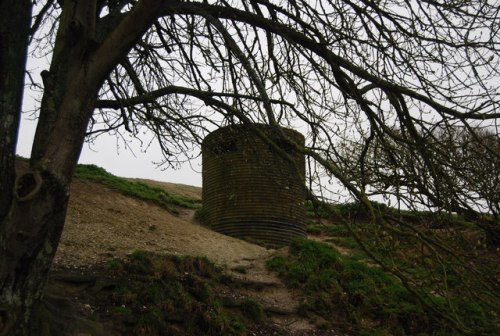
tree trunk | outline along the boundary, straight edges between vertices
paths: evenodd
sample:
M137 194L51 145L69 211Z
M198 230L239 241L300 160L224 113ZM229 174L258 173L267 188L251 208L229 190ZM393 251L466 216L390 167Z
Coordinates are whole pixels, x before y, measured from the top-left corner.
M43 315L42 303L47 276L62 233L69 196L69 187L85 137L86 129L94 108L97 93L106 77L155 19L164 0L142 0L111 30L99 45L93 38L96 15L95 8L96 0L64 1L50 69L44 73L44 92L29 171L17 177L13 186L13 159L6 163L10 170L10 177L2 177L2 184L6 181L9 196L5 199L4 214L0 218L0 335L38 335L42 333L41 325L47 322ZM14 150L15 141L8 146L0 139L0 150ZM1 0L2 20L10 11L3 11L5 1ZM17 132L17 125L8 130ZM10 0L6 1L15 4L18 0ZM22 0L28 5L31 0ZM18 109L15 118L19 119ZM52 334L49 329L45 334Z
M40 334L41 324L50 325L50 321L40 317L43 310L42 303L47 276L63 230L72 175L77 162L84 139L87 122L92 112L95 100L96 90L85 86L84 82L85 70L80 70L76 76L69 81L59 85L66 85L66 92L58 110L57 120L52 126L44 151L44 155L32 165L28 171L19 175L15 181L14 194L9 213L3 220L0 235L0 314L3 324L0 334L27 335Z
M26 326L35 310L33 305L41 301L45 277L44 269L47 269L55 250L50 251L54 241L58 240L57 226L48 222L63 223L65 204L67 200L66 194L50 175L42 176L38 174L27 174L15 186L15 152L17 141L24 85L24 77L31 20L32 0L1 0L0 5L1 18L0 23L0 135L0 209L0 335L11 334L35 334L36 330L31 330ZM39 250L46 250L50 253L40 254ZM41 179L46 181L41 189ZM46 195L44 200L37 195Z
M1 15L0 22L0 144L0 223L7 214L12 199L15 174L14 166L15 158L15 151L17 140L24 84L24 74L27 54L28 38L30 26L32 5L31 0L0 0L0 11Z
M86 126L91 115L99 83L89 83L85 66L88 59L89 40L81 34L82 22L76 22L75 6L91 2L67 2L59 30L50 71L45 72L44 93L37 130L38 143L33 147L30 170L15 178L14 161L15 139L11 137L7 142L2 140L2 173L2 195L2 213L0 231L0 335L28 335L51 334L49 321L44 313L43 302L46 280L63 229L69 196L69 187L85 136ZM16 5L17 0L10 0L13 11L10 22L2 21L8 28L8 36L3 34L7 30L2 30L2 52L14 52L9 46L25 52L22 56L17 55L11 57L25 60L31 13L23 13L26 33L23 39L18 38L17 45L12 42L18 34L12 34L16 29L16 15L21 15ZM17 134L20 106L18 102L17 110L7 114L9 122L15 115L15 122L9 124L9 134ZM24 77L24 61L14 75L18 81ZM2 59L2 69L11 69L14 60ZM21 80L15 97L21 100L23 84ZM8 15L2 6L2 19ZM10 158L3 151L11 151ZM31 6L31 0L24 2ZM8 42L9 48L3 47Z
M19 175L15 181L14 194L9 213L3 221L0 236L0 315L3 321L4 334L12 335L32 335L40 333L41 325L50 325L50 321L40 317L43 310L42 303L47 276L63 230L71 180L85 136L86 126L92 112L97 88L86 86L84 66L74 65L79 69L71 72L76 75L67 81L63 81L57 85L65 86L65 93L57 109L57 117L54 123L49 126L51 130L47 136L46 146L41 147L43 155L39 160L34 160L28 172ZM40 123L38 127L49 127ZM56 90L64 90L59 86ZM41 114L46 111L42 107Z
M97 89L86 85L84 67L79 66L73 78L58 85L65 85L65 93L57 112L57 118L51 129L43 151L44 155L32 165L28 171L18 176L15 182L14 195L9 213L3 221L0 236L0 312L4 325L4 332L16 335L38 335L42 325L50 325L50 321L40 317L43 310L42 303L47 276L63 230L71 180L84 140L87 123L92 113Z
M0 268L1 302L0 311L3 325L1 335L34 335L40 332L40 326L42 322L36 314L41 308L47 274L57 247L64 223L68 199L67 186L60 183L58 179L48 172L31 171L23 175L16 181L17 193L8 216L3 223L1 235Z

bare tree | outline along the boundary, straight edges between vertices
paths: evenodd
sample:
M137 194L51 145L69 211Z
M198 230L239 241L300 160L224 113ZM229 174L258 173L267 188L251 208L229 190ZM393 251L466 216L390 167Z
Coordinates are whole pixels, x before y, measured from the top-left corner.
M2 333L28 334L33 326L35 308L42 300L45 280L63 228L72 175L85 138L110 130L129 132L138 136L145 127L154 132L165 155L165 163L172 163L207 131L227 123L260 123L301 127L307 131L308 143L304 148L286 139L313 162L311 176L323 174L341 184L371 212L375 228L394 228L395 224L379 214L369 203L369 195L390 193L397 181L405 181L411 188L399 189L398 199L428 207L460 212L473 212L471 193L458 187L453 180L459 165L449 166L442 156L448 149L430 135L437 126L447 135L459 124L472 137L475 128L488 126L498 137L499 99L499 5L485 1L369 1L365 0L291 1L247 0L243 1L95 0L38 1L30 28L31 1L1 0L1 37L2 101L1 130L10 136L0 140L2 194L0 212L1 227L0 268ZM13 157L22 95L22 74L27 47L30 42L33 47L51 50L50 68L42 73L43 95L31 158L31 171L14 179ZM379 167L370 161L370 149L376 142L391 165ZM411 288L419 287L404 270L388 265L371 254L384 267L397 275ZM370 170L391 168L390 177L378 184L368 179ZM485 284L484 297L492 303L491 285L480 272L474 272L475 278ZM433 240L425 240L427 244L446 254L448 249ZM446 319L458 328L467 329L450 314ZM357 147L360 151L342 151L342 144ZM418 235L412 228L404 228L405 232ZM369 246L356 237L369 253ZM492 158L498 159L498 152L491 151ZM404 146L408 151L398 151L397 146ZM312 190L326 187L322 182Z
M396 141L393 137L375 138L366 143L354 142L350 139L344 140L337 145L345 156L350 153L349 164L354 168L349 172L351 181L361 183L369 195L393 196L394 200L405 202L405 207L422 208L433 208L437 210L455 211L471 219L477 219L481 214L488 213L498 219L499 185L499 173L498 159L500 140L497 135L487 129L456 127L451 125L443 129L437 125L426 133L418 132L421 142L417 145L426 144L433 149L433 156L425 158L441 169L441 173L434 175L426 168L426 163L416 150L418 146L406 138L405 130L390 129L390 132L400 138L408 141ZM437 184L425 181L438 179ZM413 198L405 197L409 194L413 194Z

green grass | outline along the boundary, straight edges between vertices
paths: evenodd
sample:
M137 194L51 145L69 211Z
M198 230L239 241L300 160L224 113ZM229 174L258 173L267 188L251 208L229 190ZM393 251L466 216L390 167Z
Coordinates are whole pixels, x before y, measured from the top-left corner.
M310 200L306 200L305 205L306 211L308 216L312 217L312 216L325 218L329 217L331 213L331 209L328 207L314 203Z
M242 274L246 274L247 272L247 267L242 265L239 265L234 267L230 270L232 270L238 273Z
M451 227L465 229L473 229L479 227L475 224L458 215L445 212L417 211L411 210L402 210L385 205L385 204L372 201L371 205L376 212L384 216L391 216L407 223L422 224L436 228L442 228ZM369 212L362 203L358 202L334 203L327 205L315 205L310 201L306 201L305 204L307 214L309 218L324 218L337 219L341 218L345 219L363 221L368 221L372 218ZM492 217L485 214L486 218Z
M197 208L194 214L194 218L200 223L204 225L208 225L210 224L208 220L206 212L202 206L201 206Z
M268 260L267 267L276 272L285 280L288 285L303 291L305 298L300 309L304 315L319 315L331 323L344 323L355 327L358 334L371 335L451 335L458 334L441 316L428 309L429 301L421 301L404 287L397 278L376 267L371 267L362 262L342 255L328 245L298 238L291 243L289 257L276 256ZM494 334L494 325L495 313L480 303L459 296L452 298L454 306L459 308L455 313L468 328L480 334ZM449 313L448 303L441 297L430 295L424 300L432 300L432 305L444 313Z
M85 180L100 183L111 189L119 192L125 195L134 197L143 200L152 202L174 213L178 212L174 207L176 206L195 209L199 207L200 205L199 201L176 195L170 194L162 188L151 186L145 183L132 181L111 174L102 168L95 165L78 165L75 172L75 177Z
M256 322L261 322L264 316L264 311L262 307L258 302L251 298L246 298L243 302L241 308L242 311L247 317Z
M245 304L242 316L225 308L213 288L223 274L212 262L205 258L182 257L172 256L162 256L138 250L134 252L125 260L116 260L108 265L108 270L113 277L115 285L99 292L97 299L101 301L110 303L106 307L115 328L124 334L137 335L243 335L245 330L245 316L257 321L262 315L262 308L252 300Z
M390 208L384 210L383 214L399 218L401 225L396 222L391 223L393 231L384 226L357 215L357 206L346 204L342 213L350 216L349 225L370 252L385 264L402 272L409 281L410 287L418 293L421 299L417 301L417 296L409 293L399 280L392 276L393 284L382 290L383 296L374 295L374 291L365 292L362 296L365 308L378 302L384 302L383 306L375 306L382 315L378 316L364 310L351 316L342 317L361 325L359 333L363 332L363 323L357 323L356 316L367 316L380 324L365 333L384 334L412 334L419 332L426 334L459 334L456 330L475 335L495 335L500 326L498 312L498 280L497 276L499 269L496 257L492 257L493 250L483 243L485 235L479 226L453 214L403 211L399 212ZM349 230L332 216L331 224L319 226L311 220L307 231L329 237L325 241L332 243L336 246L347 248L349 257L340 256L340 262L346 265L356 261L366 265L370 260L354 238ZM353 287L337 278L341 291L347 294L347 307L351 302ZM434 245L424 247L425 238L434 241L450 250L446 251ZM297 266L292 264L286 273L293 281ZM423 235L419 237L412 233L412 226L420 231ZM364 279L358 288L370 288ZM308 300L303 308L307 311L312 311ZM429 306L436 310L435 315L429 312ZM330 297L325 292L321 292L320 297ZM300 283L299 287L305 289L309 287ZM466 263L456 259L458 254ZM406 300L401 299L401 293L405 293ZM317 269L313 272L326 276ZM349 311L355 311L361 306L356 306ZM327 318L325 312L319 312ZM415 325L424 329L419 330Z

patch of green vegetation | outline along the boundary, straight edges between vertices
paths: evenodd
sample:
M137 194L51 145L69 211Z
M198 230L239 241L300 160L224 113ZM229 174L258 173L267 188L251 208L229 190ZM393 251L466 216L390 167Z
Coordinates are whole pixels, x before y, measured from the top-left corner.
M147 261L148 252L147 252L143 250L136 250L131 253L130 258L131 259L135 261Z
M313 217L327 218L331 215L331 210L327 207L311 201L312 200L307 200L305 203L306 212L308 216Z
M209 224L206 212L202 206L198 208L197 208L194 214L194 218L202 224L204 225L208 225Z
M367 219L370 218L370 214L368 210L365 205L359 202L347 202L349 203L335 204L332 205L332 212L334 212L338 215L345 218ZM382 203L372 201L371 205L376 212L381 213L387 214L391 214L397 210L390 207Z
M124 334L137 335L243 335L245 330L244 322L245 318L225 308L212 288L217 283L222 271L206 258L200 258L169 256L161 256L142 251L135 251L126 260L114 262L112 267L116 285L100 292L98 299L112 303L113 307L107 311L114 323L114 329ZM241 310L245 315L255 320L259 318L260 314L259 308L250 302ZM121 269L115 265L122 265Z
M405 288L398 279L378 268L369 266L364 263L342 255L328 245L304 239L297 239L290 244L290 257L276 256L268 260L267 267L276 272L291 286L303 291L306 297L299 310L305 315L318 314L328 321L340 320L358 327L358 334L371 335L427 335L431 334L452 335L456 333L440 315L427 309L428 306ZM478 331L478 335L493 331L492 320L493 312L479 303L457 297L453 304L460 309L454 312L469 329ZM432 300L432 306L441 311L449 312L448 302L440 297L429 295Z
M306 223L306 230L307 234L314 235L319 235L323 234L323 231L325 226L320 223L317 221L312 220L308 220Z
M122 260L116 259L112 259L107 262L107 266L108 270L113 271L119 271L123 269L123 265L121 261Z
M262 307L258 302L251 298L246 298L243 302L241 306L241 309L245 315L255 322L258 322L262 320L264 316L264 311Z
M236 266L232 268L232 270L241 274L246 274L247 272L247 267L246 267L242 265L238 265L240 266Z
M352 250L359 249L359 246L355 239L351 237L332 237L324 241L331 242L337 246L339 246L347 248Z
M124 178L118 177L111 174L102 168L95 165L78 165L75 171L75 176L81 179L100 183L111 189L115 190L125 195L135 197L142 200L149 201L161 206L174 213L178 212L173 206L195 209L199 207L199 201L193 200L186 197L170 194L162 188L151 186L145 183L131 181Z
M122 306L118 306L120 307L114 307L112 311L118 314L130 315L131 314L131 310L129 308Z
M325 234L330 236L341 237L349 237L352 235L351 234L345 225L330 225L325 227Z
M410 210L403 210L391 207L382 203L372 201L370 206L380 215L396 218L407 223L422 224L434 228L442 228L451 227L463 229L474 229L479 227L475 224L456 214L445 212L418 211ZM364 221L368 220L372 217L365 205L360 202L352 202L324 205L320 205L308 201L305 203L307 214L310 218L318 217L321 218L339 218ZM486 218L492 217L485 214Z

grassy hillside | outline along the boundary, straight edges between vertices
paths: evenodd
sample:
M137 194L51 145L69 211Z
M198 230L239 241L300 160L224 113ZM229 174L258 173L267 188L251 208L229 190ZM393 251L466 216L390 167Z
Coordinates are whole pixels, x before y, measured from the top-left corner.
M337 204L325 209L314 207L308 202L306 206L310 217L307 229L309 234L318 236L328 244L348 249L348 255L339 253L333 246L302 239L296 240L291 244L288 256L277 256L268 261L269 269L278 273L290 287L300 291L306 298L301 306L301 314L316 321L324 327L344 325L357 334L376 335L447 335L468 332L477 335L494 335L498 327L498 300L494 293L498 271L497 259L489 256L491 249L486 246L484 234L475 224L455 215L444 213L398 211L381 204L373 204L385 218L397 220L389 226L384 227L371 221L367 212L357 203ZM103 169L92 165L80 165L75 173L78 178L101 183L126 195L153 202L174 213L178 207L201 208L199 201L168 194L164 189L114 176ZM480 275L490 273L490 277L465 278L471 274L469 262L475 262L473 271ZM373 264L372 257L379 261L382 266ZM432 250L436 245L443 250ZM430 252L423 249L430 248Z
M297 239L266 262L269 272L278 275L300 303L292 319L304 319L317 326L314 335L329 335L327 330L334 330L334 334L357 335L496 335L499 328L499 251L488 244L486 233L475 223L451 214L442 213L398 211L381 204L374 205L385 221L377 222L357 203L338 204L320 207L307 203L309 239ZM165 335L268 335L288 335L281 329L272 329L273 311L264 309L261 303L249 293L248 282L238 282L230 274L206 259L137 251L124 258L113 258L102 268L88 267L76 281L56 285L68 287L67 296L74 299L77 294L80 305L90 303L92 310L87 317L98 322L99 335ZM95 165L79 165L75 176L82 181L96 182L122 194L156 204L175 214L182 208L201 209L201 200L172 194L159 187L114 176ZM243 298L236 303L221 297L221 286L230 291L229 296ZM250 277L254 269L242 265L232 270ZM80 208L78 214L94 213L96 208ZM170 227L168 239L183 241L189 237L174 237ZM71 237L71 245L81 244L77 237ZM124 209L125 222L133 217ZM93 184L81 183L80 188L90 188ZM92 202L82 202L82 206L92 207ZM167 247L162 243L158 252ZM106 225L113 226L112 219ZM57 287L58 295L63 292ZM119 239L118 235L109 239Z
M480 224L453 214L433 212L399 211L381 204L373 204L381 217L373 220L359 204L339 204L323 209L311 209L307 230L311 236L320 238L326 245L310 241L295 241L290 248L290 255L286 258L277 257L269 262L269 267L277 272L291 285L305 291L309 298L304 307L305 313L313 313L323 317L337 316L352 323L360 334L375 335L496 335L500 327L500 300L499 291L500 259L497 248L488 240L488 232ZM341 311L327 302L341 302L346 309ZM492 217L484 214L485 220L492 221ZM336 248L342 249L343 253L339 254Z
M420 296L405 287L399 278L376 266L367 264L360 254L354 255L343 255L334 248L325 244L303 239L297 239L291 243L289 257L277 256L270 259L267 264L270 270L278 272L288 285L302 291L306 295L301 307L301 313L314 319L321 317L325 328L338 324L347 326L352 331L359 335L461 335L447 319L447 315L452 313L475 335L494 335L498 329L498 319L497 312L483 302L471 300L458 292L446 298L439 295ZM460 286L454 276L450 281L450 286ZM450 299L452 306L460 308L450 313ZM432 292L432 287L422 289Z
M177 212L176 207L181 207L195 209L201 206L199 200L195 200L177 195L169 194L166 190L159 187L155 187L142 182L133 181L113 175L102 168L95 165L78 165L75 172L75 177L85 180L100 183L108 187L125 195L152 202L166 209L171 212L175 213Z

